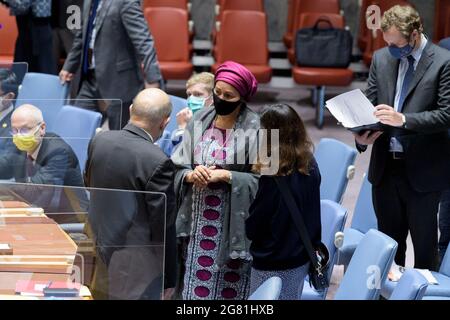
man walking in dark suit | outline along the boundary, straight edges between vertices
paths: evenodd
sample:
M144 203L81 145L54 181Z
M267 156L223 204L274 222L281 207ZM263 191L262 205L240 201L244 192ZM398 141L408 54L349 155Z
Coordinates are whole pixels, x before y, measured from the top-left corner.
M125 128L119 131L110 131L99 133L92 141L89 148L85 174L85 180L88 187L105 189L91 191L91 208L89 212L89 223L94 237L98 258L96 264L91 291L96 299L159 299L163 285L161 281L164 271L164 299L168 298L172 295L176 277L176 258L174 176L174 164L154 143L162 134L168 122L172 107L169 97L163 91L154 88L142 91L134 100L130 108L131 120ZM129 190L120 192L116 189Z
M415 267L435 270L437 266L437 213L441 191L450 186L450 140L447 132L450 127L450 52L436 46L422 34L423 28L420 17L416 10L408 6L394 6L383 15L381 27L384 39L389 46L375 52L370 71L366 95L376 107L375 116L384 124L392 126L392 130L384 132L367 132L360 136L356 135L357 148L364 152L369 144L373 144L369 172L369 180L372 184L373 202L380 230L399 242L395 260L398 265L405 265L406 240L409 230L414 247Z
M51 12L51 4L52 0L5 0L1 2L5 2L10 8L12 15L16 16L18 31L18 37L16 43L14 58L14 62L24 62L28 63L28 71L52 74L57 74L55 59L53 55L51 21L50 22Z
M145 87L158 87L162 79L152 37L142 11L140 0L86 0L84 2L82 30L77 33L72 48L60 73L61 82L71 81L77 71L81 70L81 83L73 83L78 92L77 100L74 104L82 107L106 112L108 116L110 129L118 130L124 127L130 118L128 108L136 94ZM122 103L115 101L111 102L109 106L104 102L100 103L98 99L103 100L120 99Z

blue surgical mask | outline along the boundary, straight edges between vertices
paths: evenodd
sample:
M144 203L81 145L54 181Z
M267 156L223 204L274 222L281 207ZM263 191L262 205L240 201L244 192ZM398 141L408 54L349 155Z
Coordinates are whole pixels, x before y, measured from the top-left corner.
M208 98L196 97L192 95L187 99L187 102L189 108L190 108L193 113L194 113L204 107L205 102L207 99Z
M408 42L408 44L402 47L399 47L395 45L390 45L388 48L390 53L393 57L397 59L401 59L406 57L410 55L414 49L416 43L415 41L413 46L411 46Z

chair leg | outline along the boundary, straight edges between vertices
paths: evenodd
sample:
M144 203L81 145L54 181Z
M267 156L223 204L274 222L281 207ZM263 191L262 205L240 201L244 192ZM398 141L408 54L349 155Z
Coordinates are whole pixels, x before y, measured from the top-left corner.
M323 127L324 118L325 98L325 86L320 86L318 87L317 88L318 94L318 98L316 110L316 126L320 129L324 128Z
M316 88L314 88L310 90L311 92L311 98L312 106L316 106L317 105L318 95L318 89Z

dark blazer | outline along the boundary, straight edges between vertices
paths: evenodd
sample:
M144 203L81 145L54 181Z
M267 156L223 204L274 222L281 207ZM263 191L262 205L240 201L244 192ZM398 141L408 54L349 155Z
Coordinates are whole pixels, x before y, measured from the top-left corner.
M110 190L92 190L91 195L89 221L96 243L97 251L107 268L108 286L108 298L135 299L157 298L150 289L161 274L165 255L165 287L175 287L176 269L175 225L174 164L151 140L145 131L129 123L123 130L100 133L92 141L89 147L85 176L87 186L97 188L105 188ZM120 189L129 191L116 191L110 189ZM96 287L98 291L107 289ZM161 293L162 286L156 289ZM163 252L164 242L166 250Z
M142 11L140 0L104 0L97 19L96 27L97 31L94 48L95 64L95 73L101 97L120 99L124 101L131 101L144 87L144 73L146 82L158 82L162 79L152 37ZM82 29L77 32L72 48L65 62L63 69L75 74L82 65L84 48L87 31L87 26L92 0L84 0ZM81 83L74 83L78 91Z
M269 176L261 176L259 183L259 188L255 199L250 208L250 215L246 222L246 235L251 241L250 252L253 258L253 267L259 270L285 270L300 267L309 261L309 257L305 249L299 233L293 222L292 217L277 185L273 177ZM317 163L312 161L309 176L298 172L280 178L286 180L291 189L297 205L303 217L313 245L319 245L321 240L320 186L321 177Z
M13 185L15 191L25 198L29 202L43 208L47 213L66 212L77 212L86 209L86 195L82 189L70 188L71 187L83 187L83 181L78 160L71 147L62 139L57 135L53 133L46 133L42 142L34 167L35 174L27 177L27 163L26 153L20 151L14 146L0 156L0 179L13 179L19 183L27 183L27 185ZM79 221L72 216L63 217L59 216L52 216L58 223ZM68 188L54 187L50 186L66 186ZM49 186L35 186L36 185L51 185Z
M407 131L399 139L404 148L406 165L406 173L413 188L419 192L429 192L442 190L450 187L450 138L448 132L450 125L450 52L433 44L429 39L418 64L401 112L405 114ZM375 52L370 70L366 95L371 102L375 105L381 104L394 105L395 93L399 61L391 56L387 47ZM390 135L385 133L376 140L373 146L368 177L370 182L375 186L379 184L383 176L389 154ZM357 146L360 151L366 149Z

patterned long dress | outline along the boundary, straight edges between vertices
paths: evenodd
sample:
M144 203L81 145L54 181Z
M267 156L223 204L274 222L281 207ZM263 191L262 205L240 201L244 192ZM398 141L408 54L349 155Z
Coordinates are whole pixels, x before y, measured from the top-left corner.
M225 266L219 267L216 263L221 241L223 230L225 203L229 202L231 189L228 183L210 183L207 187L202 189L194 187L193 198L193 223L191 236L187 249L184 280L183 299L188 300L213 300L232 299L241 300L247 298L249 290L249 271L247 266L239 260L230 260ZM201 140L194 150L195 155L201 155L202 163L196 163L208 166L214 165L219 169L225 162L227 152L231 152L227 146L226 130L213 128L222 134L222 141L211 136L211 129L206 130Z

